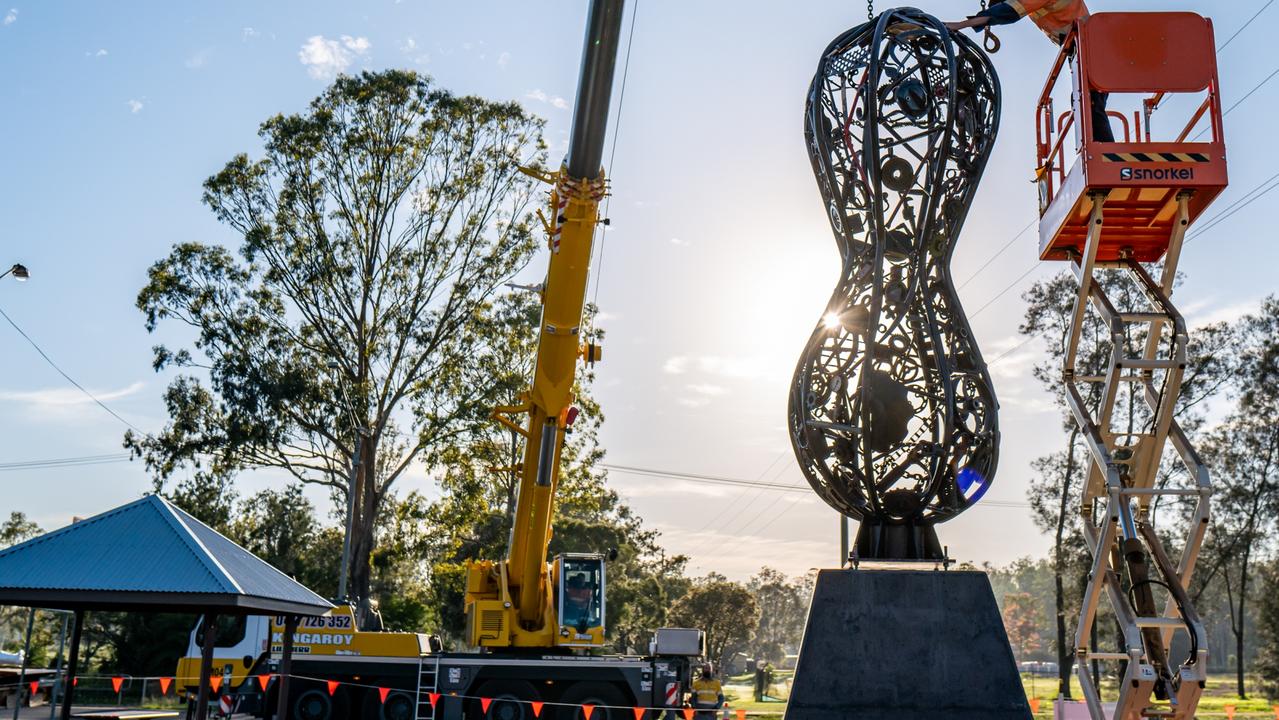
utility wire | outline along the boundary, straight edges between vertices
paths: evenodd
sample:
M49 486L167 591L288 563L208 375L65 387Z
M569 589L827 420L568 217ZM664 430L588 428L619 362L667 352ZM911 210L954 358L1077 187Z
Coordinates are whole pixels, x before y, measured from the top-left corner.
M149 435L121 416L94 395L57 365L43 349L9 316L0 307L0 315L31 345L47 364L101 408L123 424L142 435Z
M1217 51L1219 53L1232 43L1252 22L1256 20L1258 16L1268 8L1276 0L1268 0L1254 15L1230 36L1222 45L1218 46Z
M129 453L115 453L109 454L48 459L40 460L18 461L0 463L0 472L47 469L56 468L106 464L130 461Z
M970 277L958 286L956 290L961 290L970 283L982 272L988 267L1001 255L1007 250L1032 227L1036 224L1037 220L1033 220L1015 235L1002 247L995 253L980 267L970 275Z

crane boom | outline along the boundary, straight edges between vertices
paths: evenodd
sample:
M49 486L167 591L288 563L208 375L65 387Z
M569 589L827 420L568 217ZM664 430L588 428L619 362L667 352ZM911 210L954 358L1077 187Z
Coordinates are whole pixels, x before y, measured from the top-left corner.
M575 417L573 387L579 358L591 363L599 359L599 348L583 342L582 323L594 232L599 219L599 204L606 193L606 178L601 164L623 13L623 0L593 0L588 19L568 155L565 164L555 173L526 172L553 185L546 214L540 213L548 238L549 266L541 292L543 305L532 384L515 405L497 408L495 418L525 438L523 460L517 468L520 480L507 559L499 562L475 561L468 565L466 600L469 639L473 646L590 646L603 644L603 567L599 556L559 559L549 568L546 560L564 435ZM563 580L567 571L562 562L570 562L572 578L594 592L596 611L569 623L556 605L552 580ZM522 424L511 418L521 413L529 417Z

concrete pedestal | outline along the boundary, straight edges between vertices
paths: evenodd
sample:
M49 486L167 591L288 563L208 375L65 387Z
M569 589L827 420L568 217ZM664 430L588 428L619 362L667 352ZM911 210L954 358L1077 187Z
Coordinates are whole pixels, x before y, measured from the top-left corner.
M799 720L1030 720L1031 714L987 575L974 571L868 570L825 570L819 571L785 719Z

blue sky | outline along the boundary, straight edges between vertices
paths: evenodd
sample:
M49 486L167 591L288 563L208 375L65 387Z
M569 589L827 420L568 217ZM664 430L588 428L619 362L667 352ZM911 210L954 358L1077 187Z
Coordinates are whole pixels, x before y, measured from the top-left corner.
M257 153L257 124L274 113L299 111L338 72L403 66L427 73L452 91L519 101L548 120L547 139L558 158L568 131L585 11L584 2L325 2L115 3L2 0L0 27L0 266L20 260L32 270L30 283L0 282L0 305L61 367L132 424L149 431L165 424L160 396L170 377L150 371L151 345L179 338L149 336L133 303L149 265L180 241L235 242L200 203L200 183L237 152ZM611 175L615 192L599 275L599 298L610 340L597 391L607 416L603 438L610 463L801 485L785 433L786 392L793 364L835 281L838 259L801 141L803 97L819 54L832 36L865 17L857 2L699 2L640 0ZM758 491L613 473L613 482L673 550L692 553L695 569L745 577L765 562L791 574L836 562L836 515L811 494ZM1033 106L1055 50L1028 22L1002 31L1004 48L995 58L1004 88L1004 115L997 149L957 250L954 268L964 304L973 313L1035 264L1037 239L1028 232L973 278L973 273L1035 217ZM1040 351L1033 343L1004 356L992 369L1002 404L1003 456L988 502L939 530L960 559L1000 562L1047 548L1022 507L1030 460L1062 444L1058 418L1028 373ZM4 322L0 324L0 463L117 453L125 425L85 399ZM1273 201L1268 195L1188 244L1181 266L1188 277L1177 298L1193 320L1235 316L1276 288ZM49 528L132 499L150 486L136 462L85 467L0 472L0 513L21 509ZM1226 118L1232 186L1217 204L1223 208L1275 172L1272 120L1279 98L1279 81L1262 85ZM1219 57L1224 101L1229 107L1279 67L1270 45L1279 8L1268 7ZM1021 288L1061 268L1044 264L972 319L987 359L1017 346ZM1212 16L1220 44L1267 3L1093 2L1093 10L1186 9ZM938 0L916 4L944 18L959 18L977 4ZM277 475L244 476L244 491L281 482ZM410 484L430 493L430 479L419 473Z

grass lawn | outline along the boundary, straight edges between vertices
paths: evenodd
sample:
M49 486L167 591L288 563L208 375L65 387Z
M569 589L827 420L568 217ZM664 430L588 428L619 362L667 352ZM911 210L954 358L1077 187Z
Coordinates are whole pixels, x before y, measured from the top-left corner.
M1261 695L1254 683L1248 683L1249 699L1240 701L1235 693L1235 677L1229 674L1215 674L1209 676L1208 683L1198 707L1197 717L1226 717L1226 706L1235 706L1235 717L1279 718L1272 704ZM1052 701L1057 695L1057 678L1023 674L1022 679L1028 698L1039 698L1041 702L1036 718L1052 718ZM1108 682L1103 678L1103 699L1112 700L1118 696L1114 681ZM1072 698L1081 699L1082 695L1078 679L1071 675Z
M1279 712L1274 709L1275 705L1266 700L1254 683L1248 682L1248 700L1239 700L1235 694L1235 680L1232 674L1213 674L1210 678L1200 702L1197 717L1206 718L1226 718L1226 706L1235 706L1235 718L1279 718ZM775 701L754 702L751 676L746 675L727 678L724 687L725 696L730 708L744 708L754 718L769 720L782 717L785 710L785 701L793 673L780 671L775 673L773 692L779 699ZM1039 712L1034 715L1037 720L1052 718L1052 703L1057 694L1056 678L1023 674L1022 681L1028 698L1040 698ZM1103 698L1113 700L1117 695L1114 682L1106 683L1103 678ZM1072 676L1072 698L1083 698L1078 680Z

